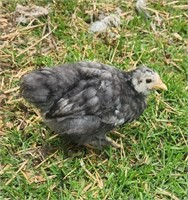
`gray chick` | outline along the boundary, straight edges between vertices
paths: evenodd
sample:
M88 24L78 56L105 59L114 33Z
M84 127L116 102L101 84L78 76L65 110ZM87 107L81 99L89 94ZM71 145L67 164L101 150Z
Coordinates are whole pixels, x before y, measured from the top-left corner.
M130 122L136 119L142 114L146 107L146 98L150 90L155 89L160 89L167 90L166 86L161 80L158 74L151 69L145 66L139 67L132 71L126 72L117 69L111 66L99 63L91 62L78 62L78 63L59 65L52 68L44 68L37 70L25 75L22 77L20 90L23 97L40 109L45 123L54 131L60 135L66 137L70 141L76 144L81 145L89 144L100 148L107 145L111 144L114 146L119 147L113 140L106 136L106 134L117 126Z

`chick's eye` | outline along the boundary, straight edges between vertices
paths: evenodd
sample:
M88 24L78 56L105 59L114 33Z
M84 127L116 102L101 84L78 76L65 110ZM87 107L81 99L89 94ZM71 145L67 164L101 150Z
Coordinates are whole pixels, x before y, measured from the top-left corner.
M151 83L152 81L152 79L146 79L146 83Z

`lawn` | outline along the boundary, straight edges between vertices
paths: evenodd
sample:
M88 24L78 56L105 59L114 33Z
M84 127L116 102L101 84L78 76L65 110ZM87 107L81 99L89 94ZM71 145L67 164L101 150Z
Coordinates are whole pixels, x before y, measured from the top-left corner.
M186 80L188 73L188 28L187 13L188 5L186 0L172 1L168 0L148 1L148 12L151 18L147 19L144 15L138 15L135 10L135 1L97 1L87 0L69 1L31 0L27 1L21 0L1 0L0 5L0 200L16 199L39 200L50 199L77 200L132 200L136 199L159 200L184 200L188 199L188 109L188 88ZM90 60L113 65L126 71L131 69L140 64L146 64L158 72L168 87L168 91L162 92L153 92L148 99L148 107L138 120L120 127L116 130L123 137L113 136L117 143L121 144L122 149L106 148L102 150L96 150L85 147L76 147L72 145L66 145L62 139L45 126L37 109L20 97L19 92L19 81L22 75L34 69L69 62L75 62L82 60ZM104 33L92 33L88 32L91 21L91 15L95 21L100 13L110 14L115 12L118 6L121 10L121 25L117 27L111 27ZM26 23L18 22L19 13L15 11L17 4L28 5L48 6L49 15L30 19Z

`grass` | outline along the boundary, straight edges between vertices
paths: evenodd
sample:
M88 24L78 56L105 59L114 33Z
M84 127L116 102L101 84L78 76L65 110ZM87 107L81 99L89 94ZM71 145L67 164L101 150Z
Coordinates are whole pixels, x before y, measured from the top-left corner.
M0 199L69 199L106 199L110 200L143 199L161 199L186 200L188 196L188 168L187 164L188 158L188 147L187 143L188 127L187 123L188 111L187 105L188 99L186 80L188 74L187 61L188 48L186 12L187 2L182 0L176 1L149 1L151 19L147 20L143 17L135 14L134 7L135 1L107 1L108 4L97 2L94 7L93 1L30 1L19 0L15 1L3 1L0 6L0 80L0 179ZM99 151L82 147L78 148L64 145L63 141L48 129L42 121L38 110L23 100L19 95L19 80L22 75L33 69L68 62L74 62L79 60L93 60L116 66L124 70L130 69L140 63L144 63L157 70L168 87L168 91L161 93L154 92L148 99L148 108L138 120L130 124L121 127L117 130L125 137L115 139L124 147L120 150L109 148ZM87 32L89 26L86 22L89 18L89 13L98 13L102 11L111 13L118 5L122 10L121 27L117 29L113 28L111 32L117 33L113 39L109 33L93 35ZM32 3L43 6L49 5L50 13L48 17L40 17L30 24L16 24L14 11L17 3L25 5Z

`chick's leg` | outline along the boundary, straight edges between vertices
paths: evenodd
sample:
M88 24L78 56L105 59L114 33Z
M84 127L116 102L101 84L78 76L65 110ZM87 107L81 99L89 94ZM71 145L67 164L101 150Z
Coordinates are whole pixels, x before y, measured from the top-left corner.
M91 141L87 144L85 144L83 145L93 149L101 149L106 146L110 146L111 144L111 146L119 149L120 148L122 148L121 145L120 145L113 140L109 137L105 135L102 135L101 137L101 135L94 140Z
M108 143L114 147L120 149L118 148L122 148L121 145L120 145L110 138L111 137L106 136L105 138L107 143Z
M119 132L115 130L111 132L110 133L110 134L116 136L120 138L125 138L125 135L124 135Z

